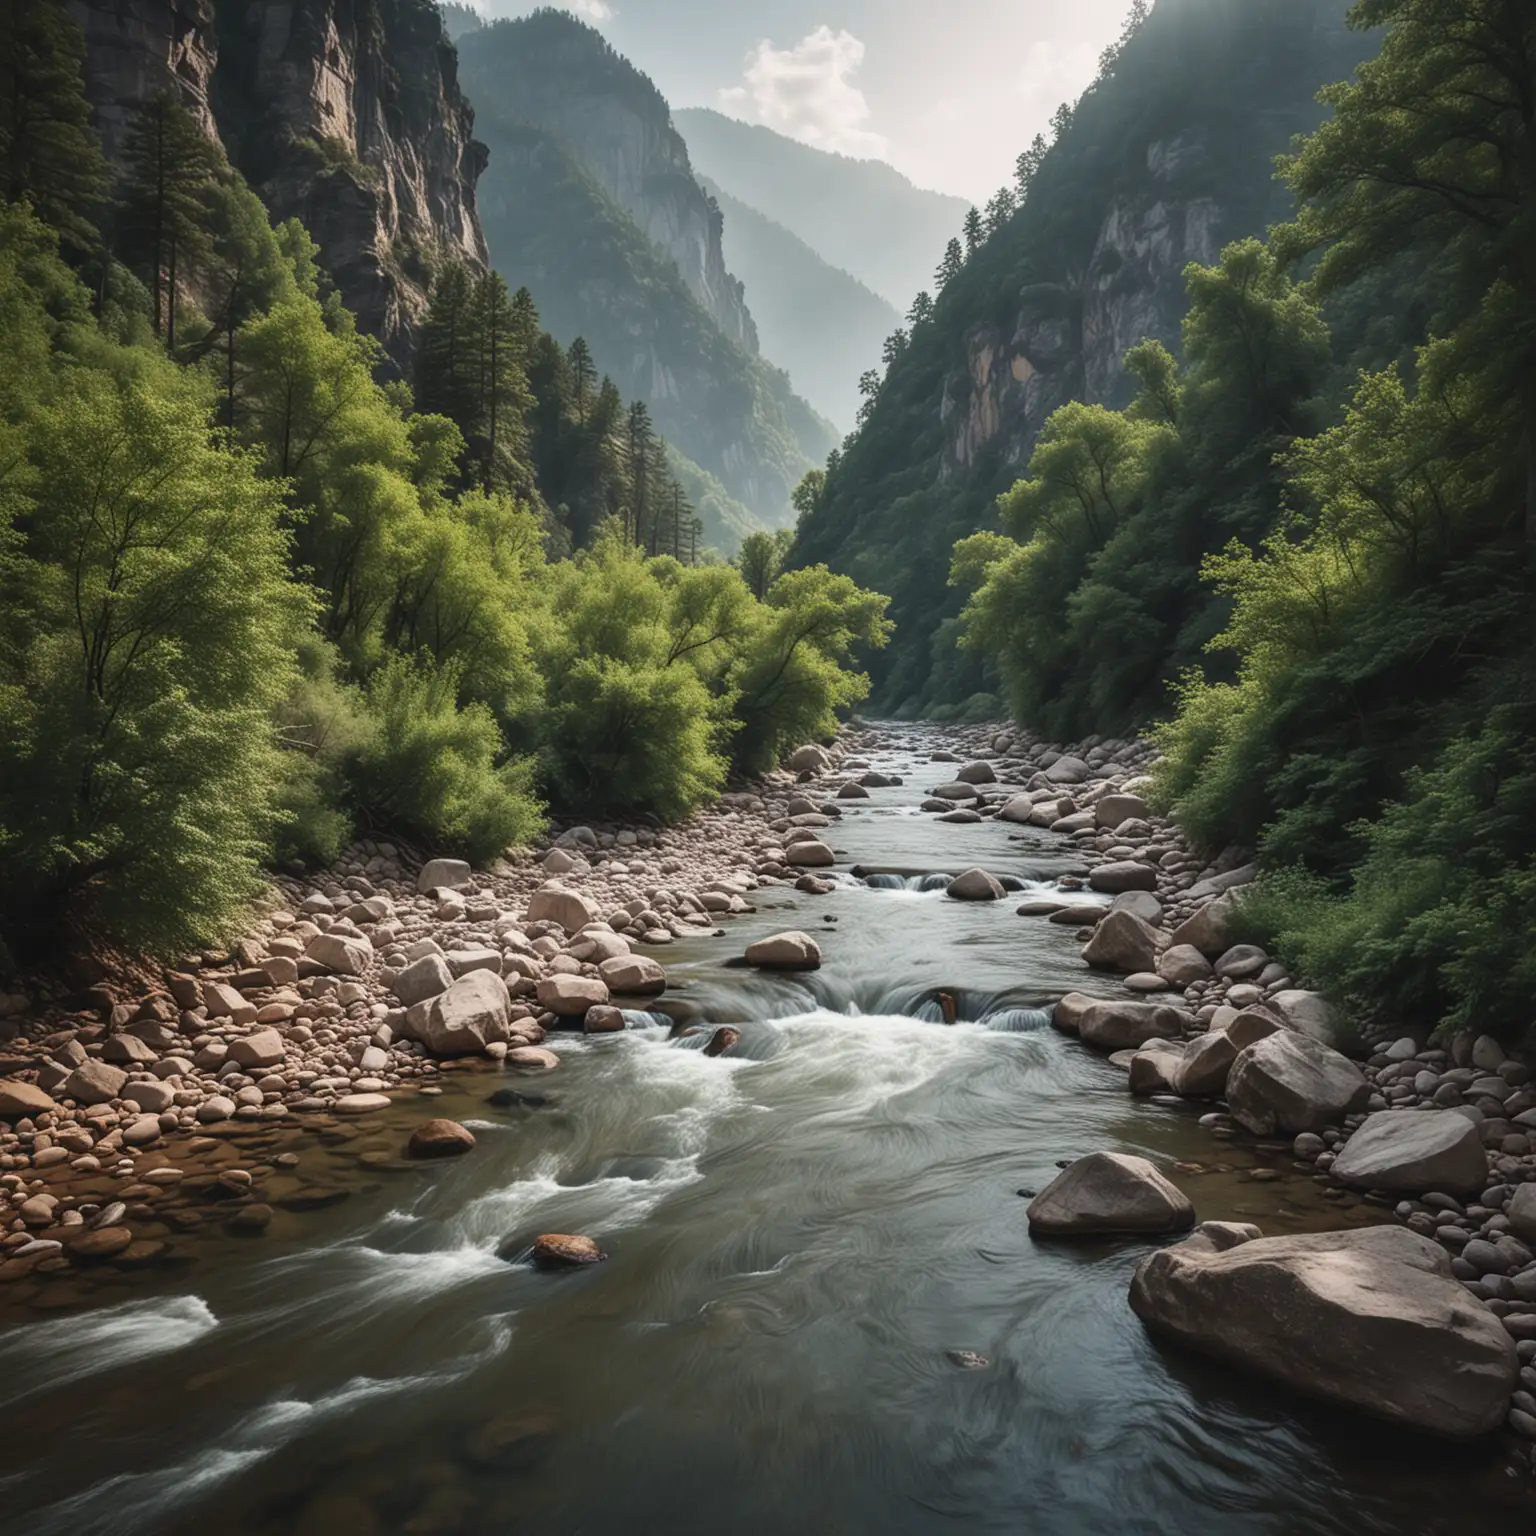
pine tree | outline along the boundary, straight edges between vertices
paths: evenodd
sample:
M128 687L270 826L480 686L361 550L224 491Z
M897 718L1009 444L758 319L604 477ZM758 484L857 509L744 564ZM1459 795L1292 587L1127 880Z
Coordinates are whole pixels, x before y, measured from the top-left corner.
M626 521L626 536L634 543L640 542L651 505L651 476L654 433L648 408L644 402L637 400L630 406L625 427L626 467L629 492Z
M915 298L907 316L908 325L914 329L932 319L934 312L934 302L928 291L922 291Z
M459 423L478 465L480 483L487 492L495 488L520 488L528 478L526 460L526 417L531 404L525 367L538 333L537 315L526 289L511 299L501 275L491 272L474 287L470 322L477 366L477 400L471 424Z
M157 91L144 103L128 130L125 145L125 183L121 197L124 236L128 250L149 277L156 334L165 335L168 350L174 350L177 300L183 278L211 252L204 195L219 169L219 154L193 117L168 90Z
M571 376L572 402L578 422L585 427L599 378L588 344L579 335L571 344L567 355Z
M1042 134L1037 134L1028 148L1020 154L1016 163L1015 173L1019 203L1024 201L1046 155L1048 146Z
M898 328L883 344L882 358L887 370L895 365L909 345L909 335L905 329Z
M1007 224L1017 210L1016 196L1010 188L1004 187L987 204L986 217L986 228L988 236L996 234Z
M69 245L82 252L96 248L100 240L87 212L105 196L107 172L83 93L84 42L79 29L66 13L62 0L6 0L0 8L0 194L10 203L26 198L37 212Z
M953 237L948 243L941 263L936 274L936 283L941 294L959 274L963 268L965 258L964 251L959 240Z
M973 206L965 217L963 229L967 259L974 256L982 244L984 237L984 228L981 213Z

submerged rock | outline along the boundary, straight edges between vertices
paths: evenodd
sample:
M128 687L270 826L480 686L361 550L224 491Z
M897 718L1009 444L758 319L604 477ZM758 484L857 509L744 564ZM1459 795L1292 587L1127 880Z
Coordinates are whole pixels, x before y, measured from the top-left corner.
M444 1118L427 1120L413 1131L406 1148L410 1156L421 1159L435 1159L461 1156L473 1149L476 1144L475 1136L460 1123Z
M558 1269L585 1266L605 1261L607 1257L594 1240L586 1236L562 1234L544 1234L537 1238L532 1246L531 1259L535 1266L547 1269Z
M1005 893L1002 883L987 871L980 868L973 868L965 871L950 882L946 888L947 895L953 899L969 901L994 901L1002 899Z

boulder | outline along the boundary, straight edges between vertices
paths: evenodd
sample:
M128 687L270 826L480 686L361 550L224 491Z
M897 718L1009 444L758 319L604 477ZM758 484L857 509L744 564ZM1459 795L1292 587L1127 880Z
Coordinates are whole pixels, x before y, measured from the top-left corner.
M1079 1035L1082 1018L1089 1010L1105 1000L1073 992L1065 995L1057 1002L1052 1012L1052 1025L1065 1034Z
M562 1017L582 1017L590 1007L608 1004L610 996L609 989L603 981L578 975L556 974L544 978L535 985L538 1005Z
M1231 1069L1240 1050L1225 1031L1213 1031L1192 1040L1173 1073L1171 1085L1174 1091L1184 1097L1219 1097L1224 1094Z
M1172 1090L1174 1073L1185 1052L1185 1044L1181 1041L1157 1037L1147 1041L1145 1045L1132 1053L1128 1066L1129 1087L1132 1094L1147 1095Z
M1088 764L1081 759L1073 756L1061 756L1045 772L1045 777L1048 782L1054 784L1075 784L1082 783L1090 777L1091 770Z
M831 766L832 759L826 749L816 744L806 744L794 750L785 761L787 767L796 772L821 773Z
M971 868L950 881L946 889L946 895L953 899L967 901L993 901L1002 899L1005 894L1002 884L990 873L980 868Z
M792 868L807 868L830 867L836 862L833 850L818 839L813 837L793 844L786 849L784 862Z
M1158 948L1158 933L1148 924L1128 911L1111 911L1098 925L1092 937L1082 951L1082 957L1089 966L1127 973L1155 971Z
M401 1004L407 1007L437 996L446 991L453 981L453 975L444 957L436 953L428 953L410 963L394 977L391 983L391 991Z
M1024 825L1030 824L1035 808L1033 801L1028 795L1017 795L1006 801L999 810L999 818L1010 823Z
M425 1122L413 1131L406 1148L411 1157L421 1159L436 1159L460 1156L473 1149L476 1144L475 1136L463 1125L447 1118L437 1118Z
M50 1095L37 1086L18 1080L6 1079L0 1081L0 1120L16 1120L54 1111L58 1106Z
M427 894L437 889L443 888L457 890L470 885L472 876L469 864L458 859L432 859L423 866L417 880L417 894Z
M584 1236L561 1234L545 1234L538 1237L533 1244L531 1258L536 1267L552 1269L577 1267L602 1262L608 1257L592 1239Z
M502 958L500 951L484 946L451 950L442 956L454 979L477 969L487 969L501 972Z
M1327 1044L1336 1046L1339 1042L1338 1021L1330 1005L1322 995L1315 992L1297 989L1278 992L1267 1000L1269 1006L1281 1017L1288 1028Z
M818 969L822 962L821 950L815 939L801 931L787 931L752 942L747 948L745 958L748 965L762 969L805 971Z
M1219 956L1214 963L1215 974L1227 980L1244 980L1256 976L1263 970L1269 959L1267 952L1255 945L1239 944L1230 947Z
M626 1019L622 1009L609 1005L597 1005L588 1009L583 1019L583 1029L586 1034L598 1034L621 1033L627 1028Z
M1177 944L1164 951L1157 959L1157 973L1175 986L1184 987L1194 982L1209 980L1213 973L1211 964L1197 947L1189 944Z
M1153 1038L1179 1039L1193 1022L1192 1016L1183 1010L1161 1003L1126 1001L1099 1001L1079 1014L1078 1032L1085 1043L1105 1052L1140 1048Z
M1281 1030L1285 1027L1261 1006L1254 1006L1243 1010L1228 1021L1225 1032L1238 1051Z
M627 954L603 960L598 967L601 981L611 993L631 997L644 997L657 995L665 991L667 984L666 971L656 960L644 956Z
M1142 1261L1131 1284L1130 1305L1149 1328L1197 1350L1319 1398L1398 1423L1458 1439L1471 1439L1499 1427L1507 1412L1519 1369L1514 1343L1498 1319L1461 1287L1440 1245L1400 1226L1381 1226L1341 1232L1253 1240L1221 1252L1204 1242L1188 1242L1160 1250Z
M105 1103L117 1097L127 1080L127 1072L99 1060L94 1059L81 1063L63 1084L63 1095L79 1104L88 1106Z
M352 975L365 975L374 957L373 947L367 939L347 934L328 932L315 935L305 948L305 958L333 972Z
M434 1056L451 1057L480 1054L490 1042L507 1039L510 1014L510 997L505 982L491 971L475 971L455 981L430 1004L422 1005L426 1015L416 1031L421 1042Z
M1481 1192L1489 1178L1487 1157L1477 1126L1464 1114L1449 1110L1386 1110L1371 1115L1352 1135L1330 1168L1334 1177L1351 1187L1417 1195L1433 1191L1459 1196Z
M559 887L547 886L533 893L529 901L526 918L527 922L548 921L556 922L569 934L574 934L601 915L597 904L579 893Z
M282 1036L274 1028L265 1028L230 1043L227 1058L246 1071L272 1068L282 1063L286 1055L286 1046Z
M108 1038L103 1047L102 1059L131 1069L147 1065L157 1060L158 1054L149 1043L133 1034L123 1033Z
M955 773L956 781L973 785L993 784L997 781L995 770L990 763L983 761L974 761L961 766Z
M1536 1184L1524 1183L1517 1187L1506 1205L1506 1213L1511 1229L1516 1236L1528 1244L1536 1243Z
M1230 896L1221 896L1202 907L1177 928L1171 935L1172 946L1190 945L1206 956L1214 959L1228 949L1227 932L1235 902Z
M1336 1051L1308 1037L1282 1030L1239 1050L1229 1075L1226 1095L1231 1113L1245 1128L1258 1135L1293 1134L1332 1126L1346 1115L1365 1106L1371 1087L1356 1065Z
M1180 1232L1194 1226L1195 1211L1188 1199L1147 1160L1123 1153L1095 1152L1074 1161L1029 1203L1028 1218L1031 1233L1056 1236L1083 1236Z
M1149 814L1149 809L1145 801L1138 795L1123 793L1112 793L1101 796L1094 806L1095 820L1098 827L1112 831L1128 820L1145 820Z
M254 1022L257 1010L236 988L222 982L208 981L201 985L201 999L209 1019L227 1018L238 1024Z
M125 1102L136 1105L145 1114L158 1115L171 1109L174 1105L176 1091L169 1082L157 1081L130 1081L122 1090L120 1096Z
M1151 865L1134 859L1099 865L1089 873L1090 889L1109 894L1133 891L1153 892L1157 885L1157 870Z
M1151 893L1146 891L1133 891L1119 894L1115 896L1108 910L1129 912L1155 929L1162 923L1163 909L1161 902ZM1101 919L1106 913L1101 909L1098 915Z

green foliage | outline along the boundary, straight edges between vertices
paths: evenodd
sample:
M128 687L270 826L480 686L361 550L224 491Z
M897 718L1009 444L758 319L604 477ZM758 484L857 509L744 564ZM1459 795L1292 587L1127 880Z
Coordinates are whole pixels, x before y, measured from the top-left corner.
M765 599L782 572L785 560L794 537L788 529L775 534L756 532L746 538L734 563L754 597L760 601Z

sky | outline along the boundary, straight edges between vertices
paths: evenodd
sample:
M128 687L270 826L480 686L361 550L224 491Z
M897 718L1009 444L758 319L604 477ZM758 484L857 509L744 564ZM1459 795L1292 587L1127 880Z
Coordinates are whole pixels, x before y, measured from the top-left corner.
M1075 99L1095 74L1099 53L1120 31L1130 0L563 0L566 7L601 29L616 49L653 79L674 108L708 106L827 150L888 161L918 184L981 202L1011 179L1016 156L1047 123L1061 100ZM480 9L497 16L521 15L537 7L522 0L475 0Z

